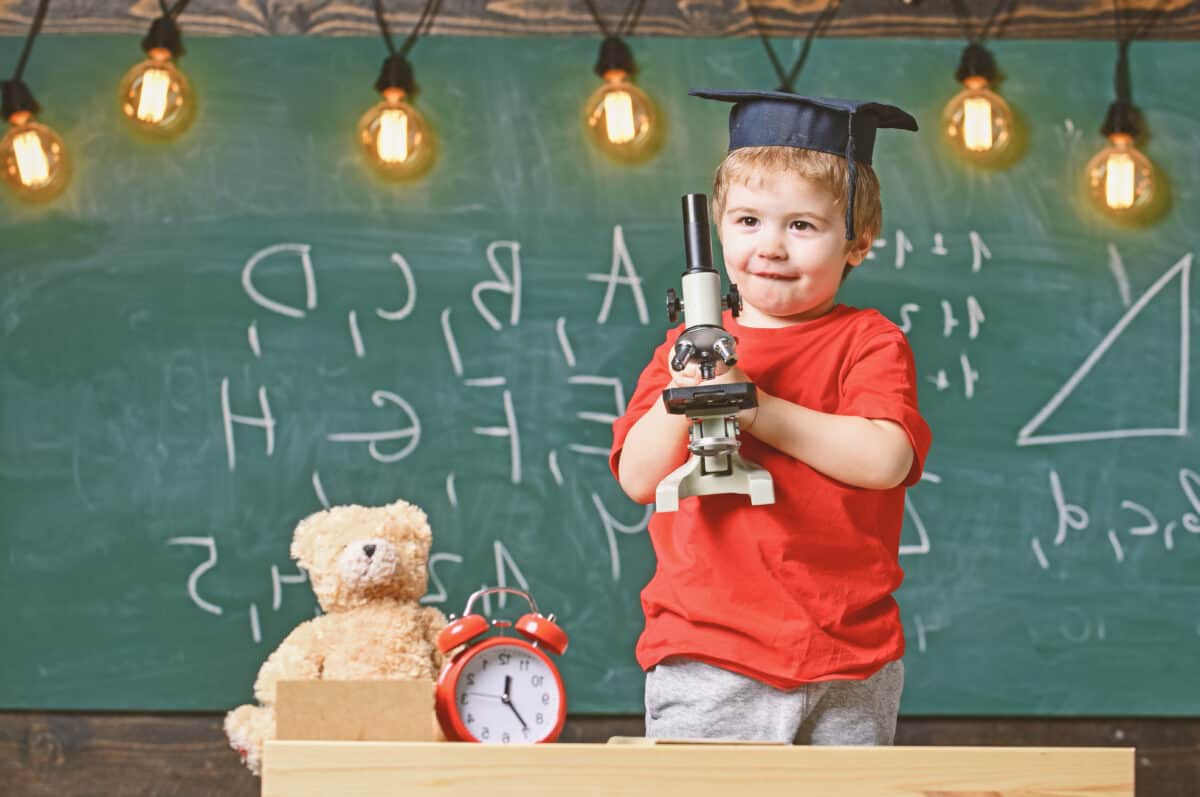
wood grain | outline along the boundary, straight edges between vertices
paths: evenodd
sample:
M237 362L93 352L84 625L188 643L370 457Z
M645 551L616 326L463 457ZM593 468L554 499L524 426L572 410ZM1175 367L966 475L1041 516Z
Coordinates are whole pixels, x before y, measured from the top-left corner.
M0 793L17 797L114 797L198 795L249 797L259 794L259 781L245 770L221 733L221 714L148 714L0 712ZM1136 748L1136 792L1139 797L1196 797L1200 780L1200 719L1092 718L949 718L901 717L896 743L905 745L1113 746ZM642 731L641 718L636 716L570 717L562 738L565 742L598 742L617 735L639 735Z
M378 35L370 0L191 0L180 19L185 36L303 35L372 36ZM583 0L444 0L431 35L501 36L598 36L598 30ZM962 29L950 3L940 0L917 0L909 6L899 0L847 0L825 35L836 37L962 37ZM1022 0L993 35L998 38L1061 39L1111 39L1113 35L1113 0ZM636 35L723 37L757 35L745 0L647 0L635 31ZM52 34L143 34L158 11L157 0L55 0L51 5L43 30ZM769 35L783 37L804 36L827 0L753 0L759 17ZM1148 39L1195 40L1200 37L1200 4L1189 0L1166 0ZM0 0L0 36L25 35L37 5L37 0ZM387 17L396 35L405 35L419 16L425 0L386 0ZM594 0L608 27L614 26L626 9L627 0ZM1132 29L1160 0L1123 0ZM994 9L994 0L968 0L977 26Z
M630 797L656 797L670 793L701 797L721 797L740 792L769 797L791 797L796 794L836 794L846 797L920 797L979 794L1001 797L1072 795L1076 797L1134 797L1134 753L1133 748L875 747L738 746L713 744L659 746L572 744L506 746L407 742L270 741L265 747L262 797L319 797L330 794L365 797L407 793L443 797L474 797L483 791L539 797L621 794Z

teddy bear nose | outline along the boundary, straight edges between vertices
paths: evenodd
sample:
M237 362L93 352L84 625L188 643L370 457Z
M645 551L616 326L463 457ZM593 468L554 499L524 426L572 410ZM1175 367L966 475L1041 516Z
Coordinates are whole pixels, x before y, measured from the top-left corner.
M367 557L371 557L376 549L376 545L372 544L363 545L363 550Z

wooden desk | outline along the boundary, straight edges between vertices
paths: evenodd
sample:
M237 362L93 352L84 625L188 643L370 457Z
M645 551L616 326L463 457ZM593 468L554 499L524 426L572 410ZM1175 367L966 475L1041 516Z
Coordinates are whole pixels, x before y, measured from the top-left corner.
M433 795L440 797L479 797L483 795L520 795L524 797L571 797L575 795L633 795L639 797L735 797L739 795L802 797L1134 797L1134 749L1128 748L895 747L860 748L723 745L677 745L655 746L576 744L508 747L449 743L272 741L265 746L262 797L365 797Z

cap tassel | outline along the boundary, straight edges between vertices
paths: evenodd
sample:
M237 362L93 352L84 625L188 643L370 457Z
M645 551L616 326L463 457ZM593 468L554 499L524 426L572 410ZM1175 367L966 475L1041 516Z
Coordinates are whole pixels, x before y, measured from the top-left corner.
M854 115L852 111L849 115L849 121L847 141L845 156L848 166L848 178L849 182L846 212L846 240L851 241L855 240L854 221L853 215L857 180L857 167L855 159L854 135L853 131Z

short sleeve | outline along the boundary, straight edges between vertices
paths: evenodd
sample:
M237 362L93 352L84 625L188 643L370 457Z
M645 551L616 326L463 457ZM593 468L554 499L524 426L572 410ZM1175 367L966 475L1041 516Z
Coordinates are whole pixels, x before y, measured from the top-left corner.
M655 402L661 399L662 392L670 383L670 375L667 369L666 360L667 353L683 329L682 325L678 328L668 331L665 341L656 348L649 362L642 372L624 414L613 423L613 440L609 460L610 469L614 477L618 479L618 467L620 454L630 429Z
M893 421L901 426L908 438L913 450L913 463L902 485L907 487L919 482L931 441L931 431L918 409L916 368L911 349L903 333L896 329L872 337L856 351L842 379L839 414Z

